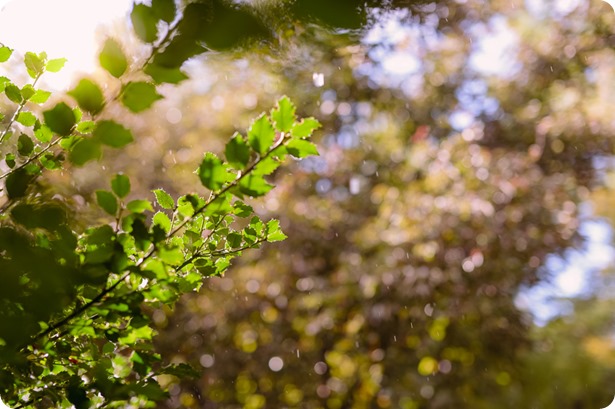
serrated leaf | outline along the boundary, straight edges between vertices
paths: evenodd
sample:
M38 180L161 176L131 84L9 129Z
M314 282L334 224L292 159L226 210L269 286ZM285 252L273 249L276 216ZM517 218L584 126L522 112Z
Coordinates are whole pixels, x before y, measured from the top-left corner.
M35 93L36 92L34 88L31 84L26 84L21 90L21 94L24 100L29 100Z
M37 128L35 127L34 135L39 141L43 143L47 143L50 142L53 136L51 129L45 125L42 125Z
M302 139L294 139L289 141L286 147L289 154L297 158L303 158L309 156L315 155L319 155L318 151L316 147L312 142Z
M130 179L126 175L120 174L116 174L114 178L111 180L111 184L112 190L119 198L123 198L129 194L131 189Z
M34 146L34 145L31 139L28 135L21 133L18 139L18 143L17 147L19 155L26 156L33 152Z
M270 191L274 187L266 182L264 178L261 176L251 174L242 179L239 184L239 189L241 193L254 197L262 196Z
M55 73L60 71L64 66L68 59L64 58L56 58L58 59L53 59L48 61L46 65L46 70L49 72Z
M4 90L5 94L9 99L10 100L15 103L20 103L24 100L21 94L21 90L15 85L11 83L7 83Z
M119 124L111 120L103 120L98 123L93 133L94 138L104 144L116 148L120 148L130 143L134 140L131 131Z
M175 205L173 198L166 192L162 189L155 189L157 190L153 190L156 200L160 207L164 209L172 209L176 206Z
M160 259L165 263L169 265L175 266L180 264L184 261L184 256L180 248L176 247L166 246L161 246L158 250L158 254Z
M164 67L154 63L150 63L144 68L144 72L150 76L153 79L155 83L159 84L164 83L177 84L189 78L179 67Z
M147 82L130 82L123 87L121 99L124 106L128 108L131 111L136 113L141 112L151 107L153 103L162 98L162 96L157 93L155 85Z
M39 75L43 73L45 68L45 61L38 55L34 53L30 52L26 52L24 57L24 61L27 71L31 78L35 78Z
M136 199L138 200L133 200L131 201L126 205L127 209L134 213L142 213L145 211L153 211L153 207L150 201L149 200L141 199Z
M85 134L89 134L93 132L96 126L96 123L92 121L83 121L79 123L78 122L76 129L79 133Z
M97 190L95 193L97 202L100 207L107 213L113 216L115 216L117 212L118 208L118 204L117 199L111 192L103 190Z
M55 133L62 136L68 136L72 131L72 129L76 122L75 114L71 108L65 103L62 102L57 104L54 108L43 113L46 125Z
M243 240L243 236L240 234L236 232L231 232L226 236L226 240L230 248L238 248L240 247Z
M36 122L37 119L35 115L31 112L25 111L23 111L18 114L16 121L27 127L34 126Z
M250 146L257 152L262 155L268 151L272 144L275 136L275 132L273 127L267 116L263 114L253 122L248 131L248 141Z
M127 60L120 45L116 40L110 38L105 41L105 43L99 55L99 59L100 65L112 75L117 78L123 75L126 70L128 65Z
M244 218L253 215L254 211L252 207L238 200L233 205L233 214L238 215L236 216Z
M34 94L29 98L29 101L38 104L42 104L46 102L49 98L51 94L51 92L38 89L40 90L36 90Z
M219 158L212 153L206 153L197 171L197 173L204 187L214 191L218 190L227 182L233 179L234 175L228 172Z
M275 242L285 240L287 237L282 231L279 225L279 221L274 219L267 222L266 229L266 237L268 242Z
M151 7L144 4L135 4L130 15L134 31L141 40L147 43L151 43L155 41L157 37L157 26L158 20Z
M169 233L169 230L170 232L172 226L171 221L168 216L164 213L160 212L157 212L154 216L152 220L154 224L159 226L163 229L165 233Z
M77 86L67 94L75 98L80 108L94 115L100 112L104 105L104 99L103 94L99 86L91 80L85 78L80 80Z
M13 51L12 49L6 46L2 46L1 48L0 46L0 63L6 62L11 56Z
M233 168L241 170L245 168L249 161L250 155L250 148L246 142L241 134L235 133L233 137L229 141L226 145L225 150L225 156L227 161Z
M164 21L168 23L172 22L175 18L176 12L176 6L174 0L152 0L152 9L155 16Z
M315 119L311 117L310 118L306 118L297 123L292 127L291 132L292 137L297 138L305 138L311 136L314 130L318 129L322 125Z
M279 168L282 162L271 157L267 157L256 164L252 172L253 175L260 176L264 176L272 174L275 170Z
M296 118L295 113L296 109L288 97L284 96L278 101L276 108L272 110L271 115L275 125L275 130L282 132L288 132L292 127L295 122Z
M97 160L102 156L101 147L99 142L91 139L92 138L83 138L70 147L69 156L69 160L74 164L80 166L91 160Z

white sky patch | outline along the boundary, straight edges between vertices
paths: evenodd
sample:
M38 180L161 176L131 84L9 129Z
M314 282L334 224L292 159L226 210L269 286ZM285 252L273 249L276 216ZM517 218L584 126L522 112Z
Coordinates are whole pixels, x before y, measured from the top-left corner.
M50 58L67 58L68 62L60 73L50 74L46 80L60 89L67 86L74 73L79 72L91 72L97 65L96 56L99 48L98 43L100 39L96 37L96 31L99 26L125 17L130 9L132 1L128 0L0 0L0 41L22 55L28 51L37 52L45 51Z
M518 68L518 63L515 57L517 48L518 39L514 32L509 28L505 17L501 16L496 16L491 19L487 25L483 24L477 24L471 30L472 37L474 41L475 47L470 57L469 62L470 68L484 75L496 75L502 77L506 77L514 73Z

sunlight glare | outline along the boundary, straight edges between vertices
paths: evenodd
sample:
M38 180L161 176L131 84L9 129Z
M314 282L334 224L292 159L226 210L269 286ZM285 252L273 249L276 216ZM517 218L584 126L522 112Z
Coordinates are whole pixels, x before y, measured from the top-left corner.
M74 74L78 72L91 72L96 65L96 53L98 49L96 31L100 25L111 23L126 16L130 8L131 0L0 0L0 42L12 48L21 55L28 51L37 52L45 51L50 58L67 58L68 62L61 72L46 79L52 87L66 88Z

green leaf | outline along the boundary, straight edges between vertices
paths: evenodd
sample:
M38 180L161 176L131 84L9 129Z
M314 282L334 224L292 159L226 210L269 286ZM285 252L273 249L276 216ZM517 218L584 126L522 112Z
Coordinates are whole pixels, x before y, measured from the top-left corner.
M241 170L245 168L249 161L250 155L250 149L246 142L241 134L235 133L233 137L229 141L226 145L225 151L225 155L228 162L233 168Z
M21 94L23 98L23 99L28 100L35 94L35 90L33 86L29 84L26 84L21 90Z
M30 183L33 179L33 176L26 171L26 170L22 168L14 171L7 177L5 185L6 190L10 199L15 199L24 196Z
M157 189L152 191L155 195L156 200L160 207L164 209L173 209L175 205L173 198L166 192L162 189Z
M197 173L204 187L214 191L218 190L227 182L233 179L234 175L228 172L219 158L212 153L206 153L197 171Z
M43 73L45 68L45 61L41 57L41 56L31 52L26 52L24 58L24 62L28 73L31 78L35 78L39 75Z
M13 168L14 168L16 164L15 159L15 155L12 153L8 153L5 158L5 161L8 167L12 169Z
M143 4L135 4L131 13L131 19L135 33L143 41L147 43L151 43L155 41L157 37L157 26L158 20L152 8Z
M31 139L28 135L21 133L18 139L18 143L17 147L19 155L26 156L33 152L34 146L34 145Z
M311 136L314 130L318 129L322 125L315 119L311 117L310 118L306 118L297 123L293 126L291 130L291 134L293 138L305 138Z
M126 175L120 174L116 174L114 178L111 180L111 184L112 190L119 198L123 198L129 194L131 189L130 180Z
M82 134L91 134L94 130L97 124L93 121L83 121L79 123L78 123L76 128L77 132L81 133Z
M276 130L282 132L288 132L292 127L295 122L296 118L295 113L296 109L288 97L284 96L278 101L276 108L272 110L271 115L274 122Z
M272 144L275 136L275 132L273 126L267 117L263 114L254 121L248 131L248 141L251 147L257 152L262 155L268 151Z
M152 9L155 16L164 21L168 23L172 22L175 18L176 12L176 6L174 0L152 0Z
M150 201L148 200L140 199L136 199L138 200L133 200L131 201L126 205L127 209L134 213L142 213L145 211L150 210L148 211L153 211L153 207Z
M115 216L117 212L118 208L118 204L117 199L111 192L103 190L97 190L95 193L97 202L100 207L107 213L113 216Z
M38 89L40 90L36 90L34 94L29 98L29 101L38 104L42 104L46 102L49 98L51 94L51 92Z
M303 158L309 156L315 155L319 155L318 151L316 147L312 142L302 139L294 139L289 141L287 145L287 149L288 153L297 158Z
M51 130L48 126L44 125L41 125L37 128L35 127L34 135L39 141L43 143L47 143L51 141L53 134Z
M251 216L254 212L253 208L250 206L238 200L233 205L233 214L243 218Z
M98 123L93 133L94 138L104 144L116 148L120 148L132 142L134 139L130 130L115 122L110 120L103 120Z
M266 237L268 242L275 242L285 240L287 237L282 231L279 225L279 221L274 219L268 222L266 226Z
M226 236L226 240L230 248L238 248L240 247L243 240L243 236L240 234L236 232L231 232Z
M49 72L56 73L60 71L64 66L68 59L64 58L56 58L58 59L53 59L48 61L46 65L46 70Z
M10 48L6 46L2 46L1 48L0 46L0 63L5 62L11 57L13 50Z
M67 93L76 99L80 108L94 115L100 112L104 105L104 99L103 94L99 86L91 80L87 79L81 79L76 87Z
M180 248L176 247L166 246L161 246L158 251L158 255L163 262L169 265L175 266L180 264L184 261L184 256Z
M144 72L150 76L154 81L157 84L165 83L176 84L189 78L179 67L164 67L160 65L154 63L150 63L144 68Z
M163 229L165 233L169 233L169 230L170 232L172 226L171 221L168 216L164 213L160 212L157 212L154 216L152 220L154 224L159 226Z
M76 122L75 114L72 109L65 103L62 102L57 104L54 108L43 113L46 125L55 133L62 136L69 136Z
M254 197L262 196L270 191L274 187L266 182L262 176L250 174L242 179L239 184L239 189L241 193Z
M16 121L27 127L34 126L36 122L37 118L36 117L32 112L23 111L18 114Z
M7 83L4 91L6 95L9 99L10 100L15 103L21 103L23 99L20 89L15 85L11 83Z
M55 170L61 168L61 156L59 155L57 156L50 152L47 152L40 157L39 156L39 161L44 168L51 170Z
M69 155L69 160L74 164L80 166L91 160L98 160L101 156L101 147L99 142L95 140L88 138L83 138L78 141L70 148Z
M123 105L133 112L137 113L150 108L153 103L162 98L162 96L157 93L155 85L147 82L130 82L125 85L122 91L121 102L122 100Z
M123 75L127 68L127 60L120 45L116 40L110 38L106 40L102 50L100 53L99 58L100 65L112 75L117 78Z

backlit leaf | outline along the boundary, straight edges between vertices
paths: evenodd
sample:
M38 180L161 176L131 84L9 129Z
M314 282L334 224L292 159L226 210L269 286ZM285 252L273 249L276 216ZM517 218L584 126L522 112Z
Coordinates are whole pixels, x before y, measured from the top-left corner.
M87 162L92 160L96 160L100 158L102 153L101 151L101 147L99 142L90 138L83 138L78 141L70 148L69 155L69 159L73 164L81 166Z
M292 139L287 145L287 149L288 153L297 158L302 158L313 155L319 155L318 151L315 145L311 142L306 140L300 139Z
M106 40L102 50L99 55L99 59L100 65L112 75L117 78L124 74L128 66L126 57L120 45L116 40L110 38Z
M18 153L23 156L26 156L33 152L34 146L34 145L31 139L28 135L21 133L18 139L18 143L17 147L18 149Z
M291 129L291 135L295 138L304 138L308 137L312 134L314 130L318 129L321 125L316 119L309 117L311 118L306 118L295 124Z
M157 189L152 192L156 195L155 196L156 200L160 207L164 209L173 209L175 205L173 198L166 192L161 189Z
M103 93L97 84L91 80L85 78L80 80L77 86L72 90L67 93L76 99L79 106L82 109L89 112L94 115L98 113L102 110L104 103Z
M43 73L45 68L45 63L43 59L38 55L34 53L30 52L26 52L24 58L24 62L26 66L27 71L31 78L35 78L39 75Z
M48 61L46 65L46 70L53 73L59 72L64 66L68 59L64 58L59 58L57 59L53 59Z
M272 145L275 135L274 129L268 118L263 114L253 122L248 131L248 141L251 147L257 152L262 155L266 153Z
M244 169L249 162L250 154L250 149L246 142L241 134L236 133L229 141L226 145L225 152L226 159L231 166L237 169Z
M93 133L94 138L104 144L116 148L121 148L134 140L131 131L119 124L111 120L103 120L98 123Z
M294 124L296 119L295 114L296 109L288 97L284 96L278 102L276 108L272 110L271 115L275 125L275 130L283 132L288 132Z
M203 186L211 190L219 190L224 184L232 179L233 175L228 172L219 158L212 153L206 153L197 171L200 179Z
M31 112L25 111L23 111L18 114L16 121L27 127L34 126L34 123L35 125L37 119L35 115Z
M7 61L11 56L13 51L12 49L6 46L2 46L1 48L0 46L0 63Z
M6 83L4 91L7 97L13 102L17 103L21 103L23 100L20 89L15 85L11 83Z
M29 101L38 104L42 104L46 102L49 98L51 94L51 92L38 89L40 90L36 90L34 94L29 98Z
M241 193L254 197L262 196L271 190L273 186L266 182L262 176L250 174L242 179L239 184L239 189Z
M150 201L148 200L140 199L136 199L138 200L133 200L131 201L126 205L127 209L134 213L142 213L145 211L153 211L153 207Z
M150 76L156 84L167 83L176 84L189 78L179 67L165 67L154 63L150 63L144 68L144 72Z
M155 85L147 82L128 82L122 91L121 102L122 100L123 105L133 112L137 113L150 108L153 103L162 98L162 96L157 93Z

